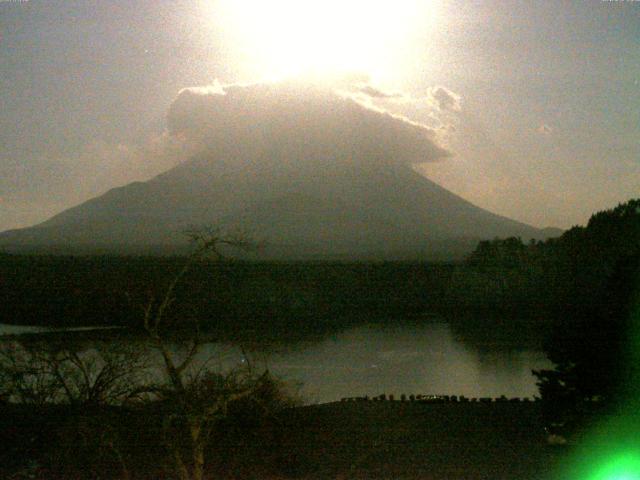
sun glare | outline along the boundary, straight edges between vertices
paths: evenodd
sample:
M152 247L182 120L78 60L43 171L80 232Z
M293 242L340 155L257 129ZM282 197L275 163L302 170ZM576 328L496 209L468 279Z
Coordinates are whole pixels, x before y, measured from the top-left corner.
M436 17L435 2L424 0L367 1L363 0L273 0L266 2L262 0L222 0L210 4L209 12L233 35L234 48L241 48L241 55L264 75L275 78L296 75L330 75L348 73L362 73L374 77L384 75L387 70L398 68L398 58L402 57L415 41L431 29Z

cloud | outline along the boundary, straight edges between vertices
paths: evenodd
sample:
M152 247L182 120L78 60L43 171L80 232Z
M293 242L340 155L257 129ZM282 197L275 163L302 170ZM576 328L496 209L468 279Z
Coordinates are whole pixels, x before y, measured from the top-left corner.
M337 162L389 162L420 163L440 160L451 154L439 144L437 129L393 113L367 100L397 98L400 94L392 94L361 83L347 88L332 88L308 81L290 81L278 83L238 84L225 85L215 82L212 86L183 89L171 105L168 116L168 126L170 134L180 134L200 143L226 161L256 167L268 165L274 167L293 164L320 167Z
M225 94L224 86L216 79L211 84L204 86L198 86L186 88L182 90L187 90L192 93L196 93L202 95L214 95L216 94L221 95Z
M310 80L251 84L223 84L218 81L180 91L167 113L167 131L129 143L113 143L93 138L78 152L67 157L50 157L8 162L0 166L0 230L32 224L64 209L127 183L147 180L182 163L194 161L225 163L249 171L268 169L281 174L279 178L289 181L294 170L299 167L303 175L312 175L320 169L331 169L343 164L394 162L412 164L438 161L452 155L445 146L447 137L454 128L451 123L452 113L440 111L428 96L417 98L401 92L385 90L374 85L365 76L350 76L320 85ZM214 176L221 170L204 170ZM24 205L38 205L37 211Z
M553 128L550 126L546 124L541 124L537 129L536 131L540 134L545 135L550 135L552 132L553 134Z
M405 96L401 93L397 92L386 92L380 89L376 88L369 84L365 84L359 88L359 92L364 94L370 97L374 98L393 99L402 98Z
M390 114L411 123L421 125L435 132L438 144L445 149L449 148L460 120L459 114L462 109L462 96L442 86L430 87L425 94L418 96L403 92L385 90L373 85L367 80L339 83L339 90L344 94L367 108Z
M428 93L429 100L441 111L455 111L457 112L461 110L461 96L442 86L430 87Z

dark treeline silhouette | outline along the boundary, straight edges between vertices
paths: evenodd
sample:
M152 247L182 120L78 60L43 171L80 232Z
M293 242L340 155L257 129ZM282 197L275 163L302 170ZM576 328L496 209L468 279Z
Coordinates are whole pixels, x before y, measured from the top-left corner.
M575 321L588 316L611 298L608 291L617 264L638 252L640 241L640 200L633 200L614 209L594 214L586 227L573 227L558 238L525 243L519 237L481 241L464 263L386 262L373 263L323 262L262 262L234 261L219 263L204 261L194 266L176 291L176 308L186 320L197 312L206 327L222 336L256 334L271 336L314 335L350 326L357 322L390 321L432 313L446 314L453 325L492 334L487 325L506 332L512 327L529 329L532 335L545 335L560 321ZM0 254L0 323L61 326L94 325L138 326L139 306L165 287L184 262L184 257L70 256Z
M204 260L193 266L177 288L174 307L187 325L190 317L198 315L204 327L224 336L258 333L271 336L312 335L358 322L415 316L427 311L438 310L445 298L444 293L453 266L445 264L405 263L262 263L235 261L220 263ZM0 254L0 323L59 326L106 325L139 326L140 306L164 289L184 263L184 257L46 256Z
M608 302L610 286L616 268L624 259L636 255L640 250L640 198L593 215L586 226L576 226L565 232L562 236L544 241L532 241L526 244L519 238L498 239L482 241L453 275L448 291L449 303L457 308L466 308L477 311L482 309L502 315L514 314L531 318L548 319L569 318L577 320L600 308L602 304Z
M636 380L638 366L631 360L636 333L638 289L640 280L640 198L593 215L585 227L574 227L558 238L525 244L518 238L482 242L452 277L451 301L477 312L480 306L504 317L517 316L525 318L530 325L543 326L546 334L545 350L555 369L535 371L548 423L557 425L563 435L587 427L598 414L627 403L638 394Z
M546 337L544 348L553 368L534 372L542 401L542 411L549 432L575 442L606 416L634 404L639 398L637 346L640 317L639 303L640 281L640 199L635 199L611 209L594 214L585 227L574 227L558 238L526 244L516 238L481 242L452 278L457 286L449 292L451 298L475 311L482 302L486 308L507 317L522 316L532 325L542 326Z
M637 380L640 367L634 359L637 355L638 315L638 298L640 275L640 251L637 254L620 257L607 282L601 301L590 313L583 312L577 317L566 316L556 322L546 344L546 352L555 369L534 371L541 396L544 401L544 413L549 424L558 424L565 435L586 426L600 414L610 412L638 399L639 387Z

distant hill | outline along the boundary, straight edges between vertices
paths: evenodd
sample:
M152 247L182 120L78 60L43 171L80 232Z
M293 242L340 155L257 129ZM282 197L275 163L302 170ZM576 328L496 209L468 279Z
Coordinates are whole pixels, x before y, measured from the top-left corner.
M0 247L6 250L115 251L175 250L185 246L184 229L194 226L215 225L242 231L266 243L261 255L269 258L394 259L459 257L472 250L479 239L515 236L542 239L561 233L554 230L543 230L485 211L418 174L407 159L447 155L419 127L386 114L364 108L350 98L305 98L304 102L289 99L277 117L273 105L253 107L239 92L229 92L221 97L226 103L218 107L219 99L191 94L180 95L168 117L171 131L194 132L193 118L214 118L215 127L205 131L209 147L194 158L150 180L118 187L34 226L0 233ZM226 104L234 101L254 111L240 116ZM227 116L236 115L234 122L220 122L215 117L223 107ZM188 122L184 121L185 107L189 113Z

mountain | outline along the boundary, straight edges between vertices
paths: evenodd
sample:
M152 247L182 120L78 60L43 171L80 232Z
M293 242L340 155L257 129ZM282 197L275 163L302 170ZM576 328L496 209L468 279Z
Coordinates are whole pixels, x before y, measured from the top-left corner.
M468 202L425 178L406 165L386 165L364 171L356 167L322 171L313 176L275 178L260 172L233 171L210 174L197 161L177 167L149 181L129 184L67 210L36 226L4 232L0 236L0 246L11 249L21 248L64 247L71 249L141 250L161 246L177 246L184 242L183 231L191 226L219 225L248 232L266 243L265 254L280 257L327 257L408 256L421 253L434 255L449 249L472 247L478 239L519 236L524 239L548 237L549 233L491 213Z
M228 90L221 95L180 94L168 115L171 132L200 137L208 145L197 156L152 179L120 187L63 212L36 226L0 233L0 248L7 250L118 251L172 250L185 244L184 230L190 227L212 225L243 232L266 243L260 255L271 258L342 258L346 259L441 258L459 256L471 250L479 239L513 236L542 239L551 233L485 211L443 188L415 171L410 159L439 158L448 155L434 141L429 130L381 112L370 110L349 99L310 92L287 97L287 103L273 101L273 90Z

